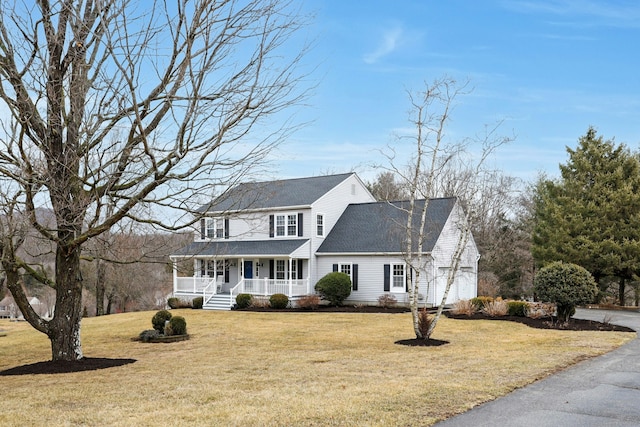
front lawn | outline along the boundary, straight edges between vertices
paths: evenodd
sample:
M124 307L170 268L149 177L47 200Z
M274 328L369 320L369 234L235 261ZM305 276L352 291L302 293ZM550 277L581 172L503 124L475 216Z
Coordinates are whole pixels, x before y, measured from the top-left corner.
M487 401L579 361L611 350L635 337L631 332L582 332L534 329L512 322L441 319L433 337L450 343L436 347L408 347L393 342L412 337L410 314L216 312L184 309L171 311L186 318L190 341L154 344L131 341L140 331L150 328L153 312L130 313L84 319L82 328L84 353L86 357L136 359L134 363L102 370L52 375L1 376L3 396L0 412L0 426L36 425L110 425L205 425L428 425ZM7 335L0 338L0 370L50 359L49 340L23 322L0 321L0 329Z

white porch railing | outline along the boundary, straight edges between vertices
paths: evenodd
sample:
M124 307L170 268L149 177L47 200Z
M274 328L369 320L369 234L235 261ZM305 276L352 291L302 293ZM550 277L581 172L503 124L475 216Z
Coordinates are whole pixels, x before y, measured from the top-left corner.
M308 286L308 279L302 279L290 280L286 279L282 280L266 279L243 279L234 287L230 291L230 301L232 306L235 302L235 296L242 293L246 293L254 295L269 296L278 293L286 294L289 297L305 295L309 293Z
M197 293L202 293L204 289L208 287L213 280L213 278L207 277L175 277L175 285L174 292Z

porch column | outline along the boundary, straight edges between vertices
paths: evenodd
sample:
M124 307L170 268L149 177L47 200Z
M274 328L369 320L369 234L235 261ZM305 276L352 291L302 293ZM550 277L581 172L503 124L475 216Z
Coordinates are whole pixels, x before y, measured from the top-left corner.
M289 295L287 296L291 297L292 295L292 268L293 260L290 256L289 258L289 265L288 269L289 275L289 284L288 282L289 288Z
M171 259L172 263L173 285L173 292L175 296L175 294L177 290L178 270L177 272L177 261L173 258Z
M244 273L244 259L242 256L240 259L240 263L238 267L239 277L239 282L243 284L241 286L240 288L240 292L243 293L245 292Z

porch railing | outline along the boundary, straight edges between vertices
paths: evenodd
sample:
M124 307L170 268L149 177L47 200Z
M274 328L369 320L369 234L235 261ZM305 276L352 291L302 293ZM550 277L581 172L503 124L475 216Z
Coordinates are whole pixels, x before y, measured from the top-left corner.
M197 293L202 293L206 287L208 287L213 280L212 278L208 277L177 277L175 280L175 287L174 292Z
M285 294L289 297L305 295L309 293L308 286L308 279L302 279L290 280L286 279L282 280L266 279L243 279L235 286L230 291L230 302L232 306L235 301L235 296L241 293L246 293L254 295L267 296L279 293Z

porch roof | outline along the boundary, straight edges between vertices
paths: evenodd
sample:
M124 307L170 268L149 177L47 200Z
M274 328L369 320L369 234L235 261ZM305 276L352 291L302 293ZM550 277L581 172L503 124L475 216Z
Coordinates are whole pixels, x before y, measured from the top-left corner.
M289 256L308 242L308 239L283 240L275 239L270 240L250 241L222 241L194 242L172 254L171 256L179 257L196 256L240 257L263 256L271 256L276 257ZM306 257L302 256L295 256L298 258L308 258L308 254Z

